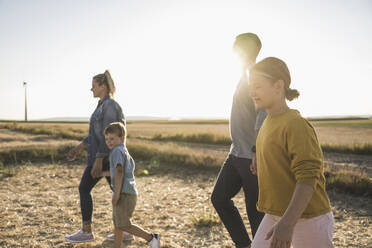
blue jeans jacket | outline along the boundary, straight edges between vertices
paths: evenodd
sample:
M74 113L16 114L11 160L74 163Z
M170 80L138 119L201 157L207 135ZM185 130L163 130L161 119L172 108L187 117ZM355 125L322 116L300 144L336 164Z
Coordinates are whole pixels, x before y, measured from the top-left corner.
M106 144L104 134L104 130L110 123L115 122L122 122L125 126L125 118L121 108L119 104L113 99L107 96L102 100L100 100L97 107L93 113L90 118L89 128L89 132L88 136L83 139L83 143L87 146L88 150L88 166L93 166L94 162L97 157L105 157L109 155L109 150Z

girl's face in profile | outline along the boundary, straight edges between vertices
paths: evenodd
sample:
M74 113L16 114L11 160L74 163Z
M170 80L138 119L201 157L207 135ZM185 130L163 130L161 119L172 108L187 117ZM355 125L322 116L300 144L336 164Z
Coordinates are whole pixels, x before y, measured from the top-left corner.
M275 103L278 97L278 91L279 93L277 82L273 83L269 76L266 76L257 72L252 72L249 78L249 82L250 94L255 103L257 109L264 109L271 108Z
M104 84L100 85L99 84L97 81L93 80L92 82L92 86L91 90L93 93L94 98L101 97L99 98L103 98L105 96L106 92L107 91L105 86Z

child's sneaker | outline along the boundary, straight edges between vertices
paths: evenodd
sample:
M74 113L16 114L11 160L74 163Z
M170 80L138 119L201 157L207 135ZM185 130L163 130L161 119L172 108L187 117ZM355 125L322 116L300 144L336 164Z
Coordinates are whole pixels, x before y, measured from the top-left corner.
M84 233L82 229L79 230L79 231L71 235L65 237L65 239L67 242L76 243L90 242L94 241L94 238L93 233Z
M160 234L152 234L153 237L151 241L148 243L150 248L160 248Z
M124 236L123 237L123 241L129 241L134 240L134 236L133 235L126 232L123 232ZM111 234L107 236L106 239L106 240L110 241L114 241L114 234Z

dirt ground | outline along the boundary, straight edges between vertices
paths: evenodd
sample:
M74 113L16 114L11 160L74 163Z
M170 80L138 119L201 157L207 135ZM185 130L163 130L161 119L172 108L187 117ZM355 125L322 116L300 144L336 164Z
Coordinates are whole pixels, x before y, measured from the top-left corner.
M79 229L81 222L78 189L78 185L85 165L50 165L30 164L15 169L15 176L0 178L0 247L112 247L113 243L105 240L106 236L112 232L111 207L111 193L106 181L102 180L93 190L94 204L94 226L95 242L79 245L69 244L64 241L64 236L73 233ZM221 222L207 227L196 227L192 218L216 216L210 201L210 195L217 175L217 171L189 169L160 164L157 168L152 169L149 176L137 176L138 189L140 193L134 215L133 222L152 232L157 232L161 234L161 247L166 248L206 247L210 248L235 247ZM329 192L331 202L335 217L335 230L334 241L335 247L372 247L372 199ZM243 216L248 229L249 225L246 216L243 198L241 193L236 196L235 201ZM133 241L124 243L122 247L147 247L145 242L138 238ZM137 161L137 169L147 165L143 162Z

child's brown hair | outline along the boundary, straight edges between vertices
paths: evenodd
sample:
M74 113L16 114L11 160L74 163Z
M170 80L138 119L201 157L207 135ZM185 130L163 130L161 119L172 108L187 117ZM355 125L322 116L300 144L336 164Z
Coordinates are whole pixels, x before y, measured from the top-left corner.
M104 133L105 135L110 134L114 134L118 136L119 137L124 137L125 140L126 136L126 127L122 124L124 123L118 122L114 122L110 124L105 128Z

